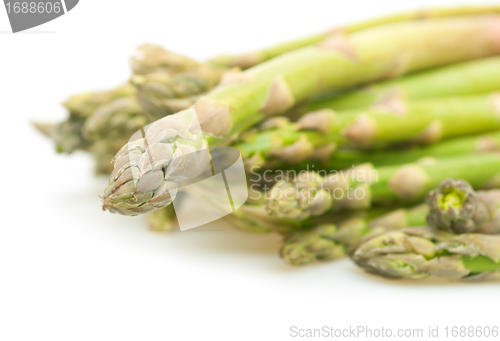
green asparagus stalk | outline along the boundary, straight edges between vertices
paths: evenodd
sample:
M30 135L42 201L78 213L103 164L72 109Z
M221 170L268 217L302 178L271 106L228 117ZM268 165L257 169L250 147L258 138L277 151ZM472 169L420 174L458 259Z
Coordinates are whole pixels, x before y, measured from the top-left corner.
M144 75L136 75L131 78L131 82L137 88L137 97L148 118L153 121L184 109L192 105L199 96L206 93L218 84L225 69L212 67L208 65L201 65L197 68L188 72L173 73L164 70L151 73Z
M87 119L89 119L100 106L108 104L119 98L134 96L136 92L135 88L132 84L128 83L111 90L96 92L86 92L72 96L63 102L63 106L67 108L69 112L69 118L55 126L51 133L51 138L56 142L56 150L60 152L69 153L77 149L85 149L91 144L87 140L82 131ZM140 74L162 70L168 70L172 73L177 72L185 72L201 68L198 63L188 58L165 50L160 47L150 44L146 44L139 47L130 60L130 65L136 74ZM36 123L34 127L42 128L42 123ZM45 134L48 132L42 130L41 132ZM113 153L120 149L118 147Z
M430 276L435 276L453 280L500 280L500 236L493 235L473 234L454 235L427 228L409 228L404 230L386 232L372 237L360 242L352 253L351 258L361 267L367 271L388 278L397 278L420 279Z
M349 25L338 27L323 33L277 45L273 47L240 55L222 55L215 58L211 61L216 64L229 67L239 67L243 69L249 68L268 60L294 50L318 43L326 39L336 32L344 32L348 34L386 24L399 22L443 17L467 15L475 15L487 13L500 13L500 6L489 6L487 7L466 7L420 10L397 14Z
M494 55L500 52L500 41L495 33L500 20L492 15L462 18L425 20L416 22L393 24L362 31L350 35L336 34L321 44L297 50L254 67L243 73L226 74L218 88L196 102L194 108L209 146L226 143L243 131L267 116L282 113L294 105L326 90L338 89L441 65ZM141 139L124 146L115 159L115 169L111 176L103 198L103 209L126 215L135 215L158 209L171 203L173 193L166 194L169 189L177 188L184 179L173 179L164 173L171 163L181 131L185 132L195 149L204 146L200 141L201 132L188 131L193 119L189 110L182 114L174 129L163 119L154 123L146 133L147 144L155 142L156 151L151 151ZM155 166L137 167L139 163L151 165L150 155L154 155ZM165 140L167 130L175 136ZM178 151L178 155L185 155L186 151ZM131 151L134 156L131 161Z
M276 217L268 215L263 204L257 203L249 203L247 202L234 212L223 219L228 222L233 226L244 231L257 233L270 232L277 233L287 238L291 238L297 233L314 230L316 231L318 226L330 226L334 224L344 227L347 221L365 220L370 219L374 221L379 217L390 211L386 208L375 208L367 210L338 212L331 214L326 214L320 217L315 217L310 219L298 220ZM396 219L406 219L401 216L393 219L393 224L397 224ZM425 222L425 213L420 220ZM264 198L264 192L261 197Z
M282 259L287 263L293 265L304 265L309 264L315 261L326 261L336 259L345 255L348 249L363 239L386 230L397 229L401 229L405 227L425 225L426 216L429 208L425 205L420 205L411 209L399 209L376 218L369 219L359 218L352 218L342 222L337 226L333 224L326 224L317 226L307 230L300 230L293 233L285 238L279 253Z
M429 226L455 233L473 233L496 234L500 233L500 190L474 191L469 183L461 179L456 180L452 179L446 179L441 184L439 188L431 191L427 194L426 201L430 208L430 212L427 218Z
M70 115L81 118L89 118L97 108L103 104L109 103L114 100L120 98L132 95L136 92L131 85L127 83L114 89L100 92L88 92L79 94L72 96L63 102L63 106L67 108L70 114Z
M437 158L441 159L450 157L489 152L496 152L500 151L500 132L496 132L467 136L446 140L433 145L425 146L414 146L392 150L383 149L379 150L364 151L353 149L337 149L330 159L321 163L322 167L329 169L345 169L358 164L369 162L376 166L382 166L413 162L425 158Z
M251 187L249 199L237 210L222 219L228 222L233 226L243 231L257 233L267 233L272 232L287 236L298 231L309 229L314 226L330 223L340 223L354 218L363 219L373 219L389 212L387 207L375 208L369 210L337 212L333 214L326 214L320 217L302 220L295 220L269 216L264 208L265 194ZM164 208L145 214L150 229L157 231L170 231L178 228L178 225L172 204ZM215 197L213 192L209 191L204 191L197 193L198 199L203 198L203 201L210 203L210 209L213 211L218 203L223 201ZM403 217L390 219L395 223L399 219L403 219Z
M126 84L115 89L101 92L89 92L76 95L67 99L63 104L69 110L69 119L54 125L50 132L50 137L55 143L57 152L62 153L70 153L76 150L85 150L91 145L85 136L83 136L82 130L85 122L99 106L112 102L116 99L132 95L135 91L132 86ZM35 127L40 128L42 123L36 123ZM48 132L41 132L45 134Z
M218 83L222 69L210 67L209 63L200 64L189 58L169 52L155 45L145 44L138 48L130 60L131 67L136 75L144 75L154 72L166 75L147 87L148 80L140 77L133 77L133 83L140 89L138 96L147 113L151 113L149 119L153 120L183 109L191 105L197 98L188 92L189 97L185 94L179 99L171 95L179 90L185 93L187 88L198 94L209 90ZM129 95L132 90L129 86L124 86L114 90L98 93L85 93L74 96L65 102L65 106L69 109L73 117L69 121L61 124L54 133L57 140L57 150L64 152L70 152L76 149L82 149L87 145L84 138L79 134L79 130L82 126L80 120L89 116L100 104L111 101L115 95L119 97ZM464 15L494 12L498 12L498 8L494 7L478 8L457 8L401 14L387 18L377 19L365 24L355 24L345 32L350 33L376 25L396 21L455 15ZM482 82L469 82L478 91L488 84L493 83L497 78L491 76L491 72L496 72L493 59L489 63L485 61L482 65L466 65L462 73L468 74L472 80L476 79L475 75L488 74L489 78L482 78ZM456 78L455 81L445 83L439 90L450 89L450 85L461 84ZM445 77L452 80L456 71L453 65ZM419 86L418 89L432 89L436 91L435 87ZM172 79L172 74L180 72L182 74ZM380 86L381 92L385 92L388 87ZM437 80L434 76L431 82L435 85ZM311 107L324 106L320 102ZM330 107L335 107L332 101ZM162 82L170 83L165 86Z
M76 150L88 150L92 143L85 137L82 131L86 121L100 105L108 104L117 99L132 95L136 92L131 85L126 84L115 89L101 92L88 92L72 96L66 100L63 104L69 111L69 116L67 120L54 124L35 122L33 124L41 133L53 140L55 144L55 148L58 153L71 153ZM105 170L110 170L108 165Z
M51 132L50 138L54 141L55 147L55 151L58 153L62 153L69 154L77 150L85 150L89 147L89 143L82 134L82 129L84 122L84 120L80 118L70 116L67 120L61 122L55 125Z
M233 226L243 231L257 233L263 233L274 232L285 235L308 227L312 223L308 221L301 222L292 220L269 216L262 205L252 205L244 204L240 208L224 218L224 220Z
M495 93L472 96L443 98L408 103L406 112L395 112L385 109L368 109L361 111L346 112L337 114L328 109L310 113L304 116L296 123L288 123L280 128L247 134L236 145L249 160L248 167L263 167L272 156L285 162L294 163L309 159L327 160L335 157L334 151L337 146L348 146L360 148L379 147L402 142L411 142L417 144L427 144L434 143L442 139L491 131L500 128L500 96Z
M206 93L218 84L227 68L208 63L199 63L187 57L175 54L155 45L146 44L139 47L130 60L130 64L134 73L131 82L137 90L137 97L147 117L152 122L160 118L187 108L197 100L199 96Z
M195 79L190 76L195 74L201 84L204 76L214 78L216 68L202 65L186 57L172 53L154 45L144 45L139 48L131 59L131 65L137 74L134 78L135 86L128 84L109 91L90 93L85 93L73 96L64 103L70 112L69 119L56 125L40 123L33 123L37 129L55 141L57 151L69 153L77 149L88 151L93 155L96 161L96 173L109 174L113 168L110 161L132 134L148 123L143 111L134 100L135 96L141 98L140 94L136 94L135 88L140 80L150 76L142 73L149 72L161 73L165 79L170 76L173 81L168 85L163 86L163 91L171 90L170 99L162 104L176 111L190 106L194 101L190 98L177 98L181 95L186 97L191 89L197 94L201 91L194 86L190 86ZM215 85L213 79L206 79L204 91Z
M496 178L500 172L500 158L498 154L486 153L442 160L428 160L424 162L374 168L371 164L363 164L341 172L332 172L323 176L317 173L313 177L304 172L298 175L304 179L298 182L283 180L274 185L267 196L266 209L273 216L301 219L305 219L312 215L319 215L333 208L361 209L370 207L374 203L384 204L394 202L414 203L422 200L428 191L439 186L444 179L450 178L460 178L466 180L475 188L491 184Z
M405 101L410 101L450 96L460 96L484 93L500 90L500 57L492 57L484 59L451 65L406 76L399 79L385 81L367 86L363 88L329 99L313 102L308 105L307 110L312 111L328 108L340 111L375 106L396 108L405 106Z
M287 264L296 265L304 265L312 263L316 261L327 261L337 259L345 255L345 250L343 245L332 240L329 237L338 231L337 227L333 224L327 224L315 227L310 230L297 232L286 238L279 251L279 255Z
M284 218L272 217L267 214L264 207L260 201L262 200L250 200L231 214L224 217L223 220L242 231L257 233L268 233L272 232L287 235L296 231L309 228L314 225L322 222L325 218L305 220L302 221L292 220ZM175 215L172 204L164 208L145 214L151 230L171 230L176 228L178 224L175 220ZM209 192L198 193L198 200L202 196L205 201L210 201L212 210L221 200L215 197L213 193ZM258 194L254 192L258 197L265 198L263 193ZM328 217L327 219L335 221L337 217ZM379 211L375 210L375 214Z
M223 218L226 222L239 229L247 232L262 233L276 232L285 234L302 228L302 226L307 226L306 222L289 222L285 219L267 216L265 210L262 205L253 205L245 203L241 209ZM173 205L145 214L146 219L149 229L155 231L169 231L178 230L179 226ZM212 194L212 201L214 200Z
M88 109L87 117L79 117L70 113L69 119L58 124L32 123L36 128L56 143L56 151L70 153L77 149L89 152L95 159L95 170L97 174L109 174L113 169L110 161L123 144L127 142L129 136L148 123L141 110L133 94L133 88L127 86L128 90L111 91L87 97L95 104L95 108L87 102L82 102L79 111L75 101L71 106L81 114ZM102 98L102 103L98 105L98 98ZM82 96L78 94L74 99ZM126 95L129 89L131 94Z
M147 119L143 116L139 103L134 96L127 96L115 100L100 106L85 122L82 132L85 137L90 141L98 141L106 139L113 140L120 139L122 141L148 123Z
M97 173L112 172L112 165L111 161L113 157L123 144L127 143L129 137L139 129L148 123L134 95L126 97L123 97L106 104L101 105L86 121L81 129L82 134L89 143L87 150L96 158L96 169Z

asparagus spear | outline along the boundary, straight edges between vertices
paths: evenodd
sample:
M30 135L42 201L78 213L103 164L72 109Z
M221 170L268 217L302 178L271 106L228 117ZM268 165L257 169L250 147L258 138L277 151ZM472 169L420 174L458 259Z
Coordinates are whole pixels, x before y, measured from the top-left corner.
M392 165L402 163L414 162L420 159L429 157L440 158L456 157L462 155L490 152L496 152L500 151L500 132L494 132L456 138L440 142L434 145L426 146L414 146L392 150L378 150L364 151L353 149L337 149L331 158L321 163L324 168L331 169L345 169L361 163L369 162L377 166Z
M100 105L108 103L116 99L132 95L135 93L134 88L128 83L111 90L96 92L86 92L72 96L63 102L63 106L67 108L70 114L70 115L81 118L89 118Z
M267 115L282 113L296 103L329 89L342 88L440 65L493 55L500 52L500 42L495 34L496 27L500 22L498 18L490 16L428 20L416 22L394 24L354 33L347 37L341 34L336 34L322 44L297 50L264 63L239 74L232 73L223 78L221 85L209 95L197 101L194 107L207 142L210 146L226 143L247 128L263 119ZM152 151L144 143L143 139L127 144L117 155L113 172L103 198L103 209L126 215L136 215L169 205L173 195L166 195L167 187L176 188L184 179L173 180L166 174L159 174L172 165L172 151L176 150L175 143L180 137L163 140L167 130L177 136L184 131L196 149L203 146L199 141L200 132L189 131L189 124L194 122L188 109L176 123L177 130L164 121L167 117L154 123L149 129L155 133L146 133L146 139L158 150ZM148 155L154 155L158 167L137 168L138 162L151 162ZM129 151L133 151L134 160L130 160ZM180 151L178 155L187 153Z
M500 128L499 111L500 96L495 93L472 96L443 98L418 101L409 103L405 112L396 112L385 109L369 109L336 114L332 111L327 109L307 114L296 123L289 123L279 128L248 134L236 145L248 159L257 153L259 162L254 162L252 166L264 166L269 158L276 157L286 162L294 163L320 156L323 160L328 159L336 147L344 145L359 147L377 147L398 142L411 142L419 144L429 144L445 138L485 132Z
M94 112L85 122L82 132L85 137L90 141L98 141L107 139L112 140L119 139L124 140L148 123L142 112L138 102L134 96L127 96L115 100L100 106Z
M279 253L282 259L287 263L293 265L303 265L311 263L315 261L326 261L335 259L345 255L347 250L362 239L389 229L400 229L406 227L424 225L428 209L427 205L420 205L411 209L399 209L379 217L370 219L356 218L352 218L338 224L338 228L333 224L328 224L320 225L308 230L301 230L294 232L285 238Z
M363 238L379 233L383 230L399 229L412 226L422 226L428 223L429 227L441 229L451 233L477 233L496 234L500 233L499 223L500 191L496 190L482 191L474 191L470 184L463 180L444 179L439 189L433 190L427 194L426 203L409 210L405 209L399 209L382 216L370 220L357 218L348 220L338 226L338 230L332 225L322 225L308 230L295 232L286 238L280 252L281 257L289 264L298 265L307 264L316 260L330 260L342 255L341 250L342 244L347 250Z
M302 221L269 216L266 211L263 205L264 193L253 192L253 194L245 204L231 214L224 217L223 220L227 221L234 227L246 232L261 233L277 233L285 237L287 237L299 231L310 229L315 226L334 223L335 224L357 218L362 219L373 219L389 212L389 208L374 208L369 210L337 212L312 219L300 220ZM173 206L166 207L146 214L150 229L155 230L169 230L177 226ZM399 221L406 219L400 213L399 215L394 212L395 217L391 219L395 225ZM208 200L217 202L211 193L208 193Z
M76 149L84 149L90 145L81 131L86 121L100 106L108 104L117 99L130 96L135 95L136 91L134 85L127 83L114 89L98 92L86 92L72 96L63 102L63 106L67 108L69 112L69 118L59 124L52 130L51 135L52 139L56 141L56 150L61 152L70 153ZM138 48L130 60L130 65L135 73L141 75L145 73L162 70L172 72L185 72L200 68L200 64L186 57L165 50L160 47L146 43ZM41 127L40 123L36 123L34 127Z
M96 158L96 166L98 173L111 172L112 166L111 161L116 151L120 149L123 144L127 142L129 137L139 129L148 123L134 95L126 97L123 97L106 104L101 105L85 122L81 130L82 134L89 143L87 150Z
M406 76L399 79L385 81L367 86L359 90L352 91L334 98L312 102L308 105L307 110L312 111L327 108L340 111L371 106L405 106L404 102L416 100L449 96L459 96L484 93L500 90L500 57L495 57L488 58L451 65Z
M244 204L240 208L224 218L224 220L240 230L257 233L274 232L286 235L294 231L300 230L308 227L312 223L309 221L305 221L301 222L277 217L272 217L267 214L264 207L261 205L254 205Z
M85 95L90 101L82 101L83 95L73 96L71 106L78 114L70 113L69 119L58 124L32 123L36 128L50 138L56 143L56 151L70 153L77 149L84 150L92 154L95 159L95 169L97 174L109 174L113 169L110 161L123 144L127 142L129 136L148 123L135 99L133 87L124 87L113 91L107 91L103 93L97 93L92 96ZM76 98L82 105L77 105ZM82 117L76 115L82 115L84 112L86 116Z
M337 227L333 224L327 224L315 227L310 230L297 232L286 238L279 251L280 257L287 263L293 265L304 265L309 264L315 261L326 261L336 259L345 255L345 251L343 245L327 238L337 232Z
M136 75L131 78L131 82L137 88L137 96L140 103L150 121L154 121L160 118L184 109L192 105L197 98L202 94L206 93L218 84L225 69L211 67L208 65L201 65L197 68L188 72L172 73L164 70L151 73L144 75Z
M113 168L110 161L116 153L128 140L132 134L148 123L147 117L152 121L158 119L152 114L157 114L152 108L151 103L157 104L154 100L154 95L161 94L170 98L161 102L161 110L181 110L192 104L194 96L207 91L217 84L222 73L222 69L198 63L191 59L165 50L155 45L146 44L139 47L130 60L131 67L136 74L131 80L133 95L103 104L92 113L83 124L82 135L91 143L87 149L96 156L96 166L99 173L111 173ZM162 116L168 112L161 112Z
M76 150L86 150L91 144L82 133L82 129L86 121L99 106L105 104L109 103L116 99L132 95L135 92L132 86L126 84L115 89L101 92L88 92L72 96L66 100L63 104L69 111L69 117L67 120L54 125L50 132L50 137L55 143L57 152L62 153L70 153ZM36 123L33 125L38 128L44 124ZM47 132L42 131L45 135Z
M100 106L109 104L115 100L125 97L131 96L135 93L135 89L129 84L125 84L114 89L100 92L86 92L72 96L66 100L63 104L69 111L69 117L64 121L54 124L35 122L33 124L39 131L53 140L55 144L56 151L60 153L71 153L76 150L88 150L92 144L83 133L83 128L86 122ZM52 126L49 132L45 128ZM109 171L109 166L105 168Z
M431 191L427 194L426 201L430 208L430 212L427 218L429 226L455 233L475 233L496 234L500 233L500 190L478 191L474 191L471 185L467 182L461 179L446 179L441 184L439 188Z
M191 85L195 87L198 83L201 88L197 93L207 91L217 84L220 78L218 74L225 69L211 67L210 63L200 64L190 58L170 52L158 46L150 44L144 44L138 48L130 59L130 64L135 74L140 75L157 72L170 75L180 72L187 74L175 78L185 78L184 84L173 78L167 82L174 83L173 90L166 88L162 83L157 90L155 85L150 85L143 95L141 90L138 95L148 112L156 113L153 120L189 106L196 98L187 97L183 100L171 99L172 95L166 95L161 104L157 103L165 92L169 93L183 87ZM469 15L485 13L500 13L499 7L493 6L491 7L468 7L430 10L404 13L348 26L342 30L347 33L352 33L360 30L387 23L399 21L418 20L425 18L448 16ZM112 93L119 92L125 88L121 86L117 89L100 93L84 93L72 97L65 104L71 112L75 113L77 117L88 117L93 110L102 102L107 102L104 97ZM251 55L268 55L263 61L287 51L322 41L337 30L333 30L317 36L278 46L274 48L256 53ZM222 57L216 58L216 64L221 64L227 66L242 66L231 62L237 60L249 60L247 56L231 57L224 62ZM59 130L60 139L67 135L69 130L77 133L81 125L76 124L73 128L68 127L69 123L65 123ZM85 145L74 141L65 144L61 143L59 149L68 152ZM475 68L468 67L464 72L470 72L472 78L477 73L489 74L485 64L482 69L479 65ZM148 81L139 77L133 77L133 82L140 90L145 88ZM483 80L475 86L483 86L487 83ZM127 95L130 89L126 89L123 95ZM311 107L317 107L322 104L317 103ZM170 77L164 75L162 81ZM451 84L457 84L457 82L450 82L447 87ZM489 77L493 81L496 77ZM207 79L202 78L207 74ZM426 90L430 87L422 87ZM495 71L494 66L490 66Z
M192 74L196 74L199 82L203 82L202 76L210 77L210 70L217 70L200 64L186 57L169 52L157 46L147 44L138 48L131 60L131 65L137 75L133 77L134 85L126 84L115 89L103 92L85 93L73 96L64 103L70 112L69 118L65 121L55 125L49 125L41 123L34 123L35 127L45 135L49 134L56 144L56 151L70 153L76 149L80 149L90 152L96 158L96 172L109 174L112 170L111 159L133 133L148 123L141 108L137 105L132 97L136 96L135 85L142 89L138 84L143 79L149 76L142 73L152 72L161 73L165 79L169 76L173 80L170 85L164 84L161 91L173 91L168 102L172 110L184 109L193 103L189 98L175 98L171 96L188 96L192 92L197 95L200 90L190 86L194 79L190 78ZM204 92L214 85L214 80L206 80ZM163 101L163 105L167 106L167 101Z
M336 28L320 34L288 42L266 49L238 55L222 55L215 58L211 61L216 64L231 67L239 67L243 69L249 68L268 60L288 52L311 45L316 44L328 38L333 33L340 32L344 32L348 34L390 23L443 17L467 15L474 15L488 13L500 13L500 6L488 6L486 7L464 7L420 10L402 13L374 19L354 24Z
M432 275L453 280L467 279L472 280L500 280L500 235L466 234L459 235L447 234L428 228L409 228L404 230L386 232L372 237L359 243L350 257L361 267L367 271L384 277L395 278L421 279Z
M89 147L89 143L81 133L82 128L84 120L80 118L70 116L67 120L54 125L56 126L51 130L50 138L54 141L55 147L55 151L58 153L64 153L69 154L76 150L85 150Z
M304 179L297 184L288 180L282 180L275 184L267 196L266 209L273 216L304 219L312 215L319 215L332 208L337 207L352 209L358 209L370 207L374 203L404 202L411 203L423 199L427 191L439 186L442 181L447 178L461 178L468 181L475 189L492 182L499 173L500 158L498 154L487 153L443 160L429 160L425 162L375 168L370 164L363 164L344 171L328 173L324 177L316 173L314 178L305 173L300 174Z

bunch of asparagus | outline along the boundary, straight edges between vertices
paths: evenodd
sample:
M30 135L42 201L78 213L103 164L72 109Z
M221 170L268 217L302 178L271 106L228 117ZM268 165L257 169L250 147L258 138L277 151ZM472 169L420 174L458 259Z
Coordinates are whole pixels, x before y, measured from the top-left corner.
M499 279L500 260L499 217L500 196L494 188L500 185L500 55L500 6L452 8L399 14L349 26L268 49L237 56L223 56L201 63L153 45L142 45L130 60L133 73L129 83L110 91L72 96L64 105L69 109L69 119L56 125L36 124L37 128L53 139L59 152L69 153L80 148L97 156L97 172L112 174L102 197L103 210L133 216L146 213L151 229L170 230L176 226L172 201L176 200L177 189L188 183L197 171L197 153L216 146L229 145L240 150L246 168L249 191L257 194L224 220L245 231L281 233L285 238L279 254L289 264L301 265L348 255L364 269L387 277L422 278L433 275L455 279Z
M289 264L302 265L317 261L331 260L347 254L360 266L368 271L386 277L419 279L431 275L445 277L451 279L498 279L500 274L500 192L498 189L475 191L470 184L463 180L446 179L441 183L440 187L429 192L426 197L425 203L409 209L402 208L371 219L354 217L335 225L320 225L306 231L297 231L286 237L280 252L282 258Z

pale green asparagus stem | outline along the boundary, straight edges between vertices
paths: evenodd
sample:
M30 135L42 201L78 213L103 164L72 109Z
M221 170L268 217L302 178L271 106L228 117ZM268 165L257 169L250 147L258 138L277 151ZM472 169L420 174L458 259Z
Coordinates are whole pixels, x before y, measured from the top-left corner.
M426 146L414 146L396 149L364 151L353 149L340 149L335 151L331 158L321 163L321 166L327 169L345 169L358 164L369 162L377 166L382 166L413 162L423 158L437 158L441 159L451 157L455 157L463 155L500 151L500 132L496 132L456 138L440 142L434 145Z
M387 25L349 35L336 34L321 44L297 50L261 64L242 73L226 74L218 88L195 103L194 107L207 142L210 146L226 143L247 128L260 121L266 116L283 113L296 103L329 89L339 89L388 77L392 77L432 67L493 55L500 52L500 39L496 34L500 19L494 16L479 16L462 18L425 20L416 22ZM171 151L173 140L164 141L166 130L178 135L180 130L187 130L191 138L197 141L200 134L191 135L188 128L193 119L183 121L184 127L164 127L161 119L153 124L156 133L146 134L148 144L155 143L156 152L150 153L143 139L132 142L119 152L115 160L115 168L103 198L103 208L120 214L133 215L147 212L168 205L172 199L172 195L158 196L160 192L164 194L167 187L175 187L185 180L172 179L164 172L169 166L173 168L171 152L159 153L160 149ZM136 167L149 163L150 154L155 155L157 167ZM153 171L156 180L145 185L144 177L151 179ZM128 153L131 149L137 158L130 162Z
M310 228L324 219L296 221L284 218L272 217L267 214L263 205L258 203L252 204L247 202L231 214L227 215L222 219L228 222L234 227L247 232L262 233L275 232L283 235L287 235L295 231ZM150 228L156 230L174 229L178 226L173 212L173 206L171 205L147 214L146 215ZM218 203L223 201L215 197L213 192L198 193L198 199L200 199L200 195L209 202L212 210ZM264 197L264 193L260 193L260 196ZM336 219L329 217L330 221Z
M452 96L460 96L484 93L500 90L500 57L492 57L443 67L413 74L398 79L385 81L367 86L359 90L352 91L334 98L312 102L307 107L306 111L313 111L328 108L335 110L345 110L375 106L391 106L395 108L399 106L404 106L404 102L425 99Z
M89 144L86 150L95 156L96 162L96 170L98 173L111 172L113 168L111 161L116 152L126 143L131 135L148 123L148 121L144 115L134 95L126 97L123 97L102 105L85 121L81 129L82 135Z
M262 205L251 205L245 204L228 216L223 219L233 226L244 231L258 233L276 232L282 234L288 234L294 231L300 230L308 227L311 223L306 221L302 222L294 221L292 220L269 216Z
M295 232L285 238L279 253L281 257L286 263L294 265L305 265L317 261L326 261L335 259L345 255L346 249L357 243L362 239L374 234L379 233L383 230L398 229L410 226L415 226L424 225L428 209L426 205L420 205L412 209L399 209L376 218L371 219L355 218L350 219L338 224L338 228L332 224L321 225L308 230L300 231Z
M136 75L131 78L131 82L137 88L137 97L147 117L152 121L185 109L194 103L196 99L210 90L219 83L222 75L227 70L202 64L198 67L188 72L173 73L167 70L163 70L143 75Z
M90 144L88 140L82 135L82 128L85 120L78 117L73 117L71 116L66 120L57 124L51 132L51 136L50 137L53 141L55 145L55 149L57 153L64 153L69 154L77 150L87 150Z
M148 123L143 111L138 105L135 99L136 93L135 87L130 83L112 90L92 93L85 93L73 96L64 103L71 113L68 119L50 128L50 136L56 143L56 151L69 153L76 149L80 149L90 152L96 158L96 172L108 174L114 169L110 161L116 153L128 140L131 135ZM194 101L190 98L177 98L189 94L190 88L186 85L193 81L189 76L193 73L197 75L199 81L203 82L202 77L216 77L208 71L217 69L202 65L186 57L172 53L154 45L142 45L131 59L131 64L134 70L141 75L137 75L133 78L137 81L149 75L142 75L143 72L154 72L171 75L171 78L175 80L170 86L172 93L168 102L169 107L173 110L180 110L190 106ZM34 125L40 130L47 127L38 123ZM215 85L212 80L207 80L211 87ZM217 71L219 79L222 71ZM43 133L48 134L47 129L43 129ZM207 87L202 91L208 91ZM195 93L200 93L197 89Z
M429 226L455 233L475 233L496 234L500 233L500 190L474 191L469 183L461 179L456 180L452 179L446 179L441 184L439 188L432 191L427 194L426 201L430 208L430 213L427 219Z
M343 245L332 240L329 237L338 231L337 227L332 224L327 224L315 227L311 230L294 232L290 237L285 238L284 242L279 251L279 255L287 264L296 265L304 265L312 263L316 261L327 261L336 259L345 255L345 250Z
M120 98L100 106L85 122L82 132L86 139L92 142L107 139L113 140L118 139L124 140L148 123L142 112L141 108L134 95Z
M264 166L269 158L276 157L285 162L294 163L309 159L318 159L327 160L335 157L334 149L342 145L357 147L373 148L401 142L411 142L417 144L430 144L445 138L461 136L490 131L500 128L500 94L494 93L473 96L455 97L425 100L407 103L403 111L393 111L387 108L377 108L341 113L336 113L327 109L305 115L296 123L289 123L279 128L248 134L236 145L249 160L247 166Z
M127 84L115 89L101 92L88 92L72 96L66 100L63 104L69 111L69 115L68 119L57 124L52 125L50 131L42 131L43 126L47 127L47 124L39 123L34 123L35 127L54 141L57 152L64 153L70 153L76 150L87 150L91 144L82 132L83 127L86 121L99 106L107 104L117 99L133 95L136 91L131 85Z
M435 276L453 280L500 280L500 236L479 234L447 235L429 228L409 228L404 230L386 232L372 237L359 243L351 254L351 258L361 267L367 271L384 277L395 278L422 279L431 276Z
M337 32L353 33L362 30L390 23L405 21L419 20L427 18L435 18L452 16L473 15L488 13L500 13L500 6L490 6L486 7L465 7L421 10L397 14L349 25L338 27L329 31L316 35L281 44L270 48L240 55L221 55L211 61L216 64L231 67L236 66L245 69L253 66L288 52L314 44L318 43L328 38L332 33Z
M88 92L79 94L72 96L63 102L63 106L67 108L70 114L75 117L84 118L90 117L97 108L102 105L113 101L116 99L132 95L136 92L131 85L127 83L114 89L100 92Z
M56 150L60 152L69 153L77 149L87 149L91 144L86 137L82 130L87 121L99 107L109 104L118 99L126 97L135 96L136 92L135 87L131 84L127 83L114 89L100 92L87 92L75 95L67 99L63 104L69 111L69 118L55 126L50 135L56 144ZM164 70L169 70L172 72L183 72L200 68L198 63L188 58L165 50L157 46L147 44L138 48L131 60L131 66L137 73ZM92 129L100 129L104 131L114 131L113 127L107 126L103 128L96 127ZM123 118L117 118L121 125L124 120ZM121 147L113 149L114 154ZM103 154L107 151L101 151Z
M428 191L439 186L442 181L447 178L460 178L466 180L475 188L490 184L500 173L500 158L499 154L481 154L443 160L428 160L424 162L374 168L371 164L363 164L341 172L323 173L324 177L316 173L312 176L307 173L301 173L302 181L294 182L284 180L277 183L271 190L266 203L266 208L270 214L275 216L299 219L305 219L312 215L319 215L333 208L361 209L370 207L374 203L380 203L384 204L394 202L414 203L422 200Z
M377 208L368 210L356 211L335 212L334 214L326 214L322 216L309 219L301 220L290 219L270 216L266 211L262 204L250 204L246 203L233 213L223 218L234 226L244 231L261 233L262 232L274 232L283 235L286 239L301 231L306 231L313 229L317 226L325 226L333 224L341 224L348 221L374 219L381 216L389 211L387 208ZM263 192L262 197L266 196Z

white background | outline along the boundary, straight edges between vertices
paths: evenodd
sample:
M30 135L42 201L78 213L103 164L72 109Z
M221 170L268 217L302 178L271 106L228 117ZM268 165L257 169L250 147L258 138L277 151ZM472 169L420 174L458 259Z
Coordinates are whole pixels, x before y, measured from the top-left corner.
M418 282L384 280L365 274L346 260L300 268L287 267L277 256L280 238L272 235L253 235L231 230L208 232L200 230L169 234L148 232L141 217L129 218L101 212L98 198L107 180L92 176L92 161L84 154L56 155L50 142L28 125L30 120L56 120L65 118L65 112L59 103L72 94L87 90L105 89L119 84L129 77L127 58L136 46L145 42L152 42L200 60L225 52L243 52L320 31L345 23L399 11L440 5L457 5L457 1L245 1L98 1L82 0L70 13L56 20L22 33L11 34L5 11L0 7L0 112L2 116L1 198L2 220L0 231L0 340L288 340L291 326L302 328L365 326L372 328L420 328L454 326L498 326L499 283L479 284L454 284L434 280Z

